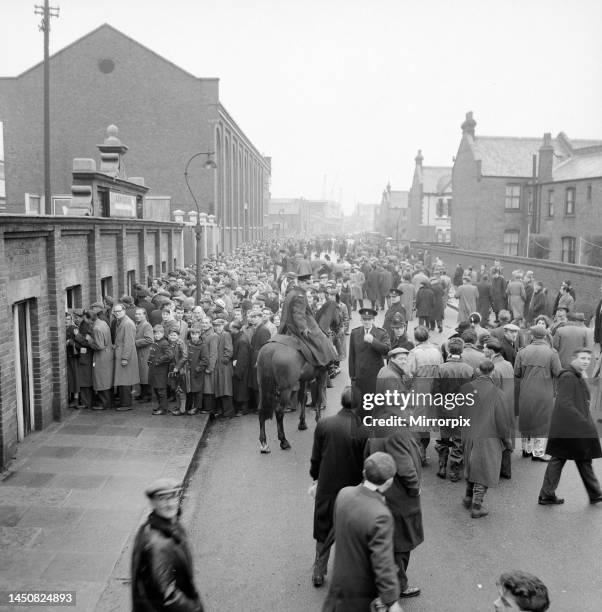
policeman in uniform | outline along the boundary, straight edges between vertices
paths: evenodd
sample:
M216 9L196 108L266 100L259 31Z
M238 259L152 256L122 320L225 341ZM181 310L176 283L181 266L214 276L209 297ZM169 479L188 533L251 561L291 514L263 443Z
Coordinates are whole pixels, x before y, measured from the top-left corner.
M404 292L400 289L392 288L389 293L390 303L391 304L388 310L386 311L383 324L383 328L389 335L391 342L393 342L394 337L392 329L392 321L395 316L401 316L405 322L407 319L407 315L405 307L401 303L401 296Z
M378 373L384 365L384 359L391 347L389 335L385 330L374 325L374 320L377 314L376 310L369 308L362 308L359 312L362 322L362 326L353 329L350 335L349 354L348 362L351 381L354 389L356 401L361 400L359 396L369 393L375 394L376 390L376 381Z
M307 298L311 274L304 274L297 277L297 284L291 288L287 295L282 308L281 323L277 333L296 336L301 342L307 346L315 360L315 365L328 368L328 374L332 378L341 372L338 366L338 356L334 346L317 324Z
M414 343L407 338L407 323L400 313L396 313L392 318L390 323L392 332L391 343L391 350L398 348L403 348L409 351L414 348Z

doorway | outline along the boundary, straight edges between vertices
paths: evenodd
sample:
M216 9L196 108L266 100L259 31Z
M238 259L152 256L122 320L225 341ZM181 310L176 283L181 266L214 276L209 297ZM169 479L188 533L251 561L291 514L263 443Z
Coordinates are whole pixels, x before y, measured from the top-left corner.
M34 395L32 359L31 317L34 304L34 300L25 300L14 304L13 309L15 360L15 371L17 414L17 432L19 441L23 440L35 427Z

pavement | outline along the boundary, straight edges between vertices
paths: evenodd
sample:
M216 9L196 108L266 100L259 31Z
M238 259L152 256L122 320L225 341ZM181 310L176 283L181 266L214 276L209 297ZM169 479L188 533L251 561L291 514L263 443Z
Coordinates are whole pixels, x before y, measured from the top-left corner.
M130 412L74 410L63 422L52 424L42 432L34 432L18 445L17 455L7 471L0 474L0 590L23 591L76 591L76 606L67 609L85 612L130 609L129 569L131 545L138 526L149 512L148 502L143 492L148 483L159 477L173 477L184 481L208 423L207 415L174 417L170 415L151 416L152 404L137 404ZM1 604L0 609L14 609ZM40 610L57 608L35 607Z

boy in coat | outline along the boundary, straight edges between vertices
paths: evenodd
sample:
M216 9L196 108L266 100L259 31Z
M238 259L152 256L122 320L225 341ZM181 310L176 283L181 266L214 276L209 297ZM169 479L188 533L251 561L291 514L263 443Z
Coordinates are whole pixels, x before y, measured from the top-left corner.
M173 350L169 342L164 335L164 329L162 325L157 325L153 327L154 342L151 346L148 363L149 367L148 381L158 401L158 406L152 412L153 415L162 415L167 411L168 407L167 397L168 375L170 367L174 357Z
M175 397L176 407L169 411L175 416L179 416L185 414L186 410L186 398L185 394L186 378L185 379L186 371L187 355L186 346L180 338L179 332L173 328L168 333L168 340L171 346L174 356L168 376L168 388L172 389Z
M188 415L196 415L202 408L202 402L204 371L208 363L208 347L201 339L201 329L193 326L190 330L190 338L187 344L187 379L186 410Z

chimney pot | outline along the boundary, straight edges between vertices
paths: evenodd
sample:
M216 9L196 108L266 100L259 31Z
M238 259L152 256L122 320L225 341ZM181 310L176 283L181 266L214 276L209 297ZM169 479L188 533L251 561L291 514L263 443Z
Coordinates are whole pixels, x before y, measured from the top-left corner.
M473 117L473 111L468 111L465 116L465 120L462 124L461 127L463 135L470 135L473 139L475 136L475 132L476 122Z

